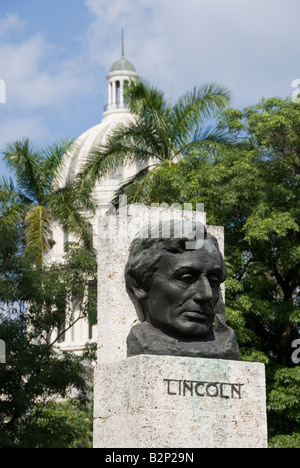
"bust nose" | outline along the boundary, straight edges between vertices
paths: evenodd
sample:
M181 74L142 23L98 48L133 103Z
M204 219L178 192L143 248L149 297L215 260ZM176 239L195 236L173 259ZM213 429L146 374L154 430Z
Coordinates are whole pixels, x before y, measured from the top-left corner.
M201 276L195 285L196 286L195 293L194 298L193 296L194 301L201 304L201 303L205 303L211 301L213 298L213 291L210 283L207 277L205 276Z

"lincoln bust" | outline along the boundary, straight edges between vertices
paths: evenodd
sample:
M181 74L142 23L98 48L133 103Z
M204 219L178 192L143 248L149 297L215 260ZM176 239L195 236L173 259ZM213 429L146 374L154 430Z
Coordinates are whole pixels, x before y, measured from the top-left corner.
M125 270L126 288L137 309L142 321L132 328L127 338L127 355L150 354L231 359L236 360L241 359L234 332L225 324L224 309L220 304L220 284L226 280L226 267L216 239L208 233L205 227L198 222L172 221L145 228L133 240ZM177 237L180 231L181 236Z

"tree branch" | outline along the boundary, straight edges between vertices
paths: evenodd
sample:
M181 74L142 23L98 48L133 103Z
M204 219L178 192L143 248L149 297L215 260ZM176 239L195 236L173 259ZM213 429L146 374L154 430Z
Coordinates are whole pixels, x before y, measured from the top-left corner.
M62 336L70 329L76 324L74 323L76 323L83 318L85 316L80 314L76 320L75 320L67 327L60 333L58 334L56 338L50 345L52 347L59 339Z

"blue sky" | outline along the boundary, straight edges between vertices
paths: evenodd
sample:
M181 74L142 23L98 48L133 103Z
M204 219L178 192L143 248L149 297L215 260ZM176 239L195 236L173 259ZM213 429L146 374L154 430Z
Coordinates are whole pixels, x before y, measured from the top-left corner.
M125 30L125 56L133 62L139 74L166 92L166 96L175 99L186 91L207 81L216 81L228 87L233 93L232 107L240 108L257 103L261 97L289 96L293 93L292 81L300 78L300 30L299 26L300 0L83 0L82 0L0 0L0 78L6 82L6 104L0 104L0 150L7 142L28 136L38 146L47 145L62 138L70 136L76 137L92 126L101 122L103 107L107 102L107 88L106 75L111 64L121 56L121 28ZM5 168L0 158L0 174L6 174Z

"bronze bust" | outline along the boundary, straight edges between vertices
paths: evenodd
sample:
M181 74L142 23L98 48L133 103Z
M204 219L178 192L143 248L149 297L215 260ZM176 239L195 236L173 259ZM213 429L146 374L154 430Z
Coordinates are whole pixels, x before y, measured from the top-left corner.
M132 328L127 338L127 357L141 354L169 355L240 360L240 354L234 331L225 324L225 312L220 295L220 284L226 280L226 266L215 237L207 233L206 228L200 223L173 220L169 222L162 222L155 226L150 226L141 231L133 240L125 270L126 288L137 309L142 321ZM182 236L176 238L179 228ZM169 233L168 237L163 235Z

